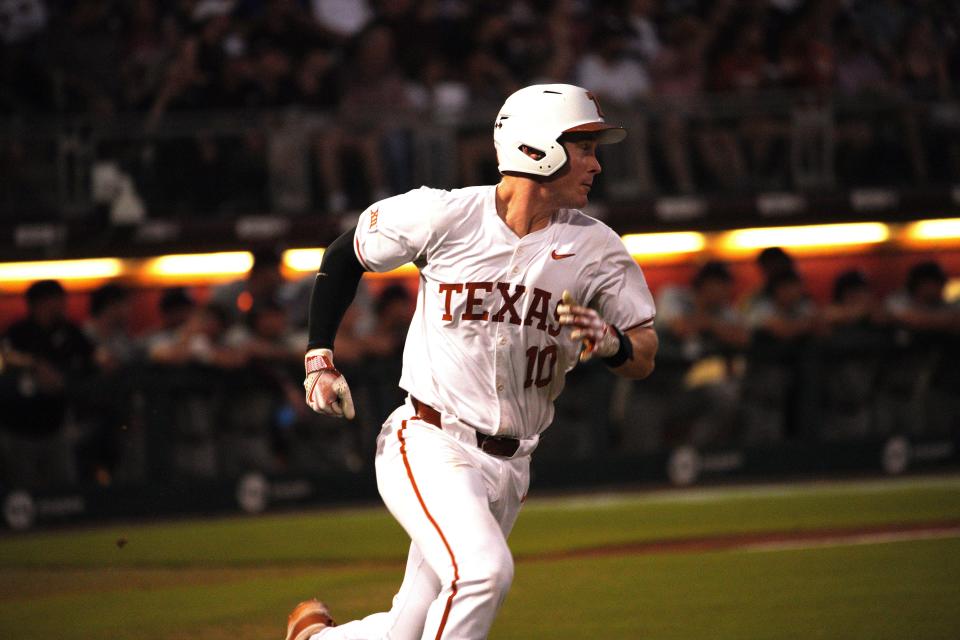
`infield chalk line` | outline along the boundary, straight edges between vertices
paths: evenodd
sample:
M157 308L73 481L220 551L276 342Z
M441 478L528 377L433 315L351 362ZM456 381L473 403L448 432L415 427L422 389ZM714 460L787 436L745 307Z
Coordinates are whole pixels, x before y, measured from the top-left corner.
M789 541L752 542L735 547L728 550L755 553L773 552L854 546L956 538L960 536L960 527L946 527L937 529L891 532L883 532L849 535L841 535L825 538Z
M804 495L827 494L864 494L914 490L920 488L936 488L960 491L960 476L926 476L920 477L846 481L830 480L803 481L792 483L778 483L729 487L675 488L659 489L647 492L605 492L594 494L552 497L533 497L524 507L524 512L535 510L574 510L606 508L644 504L679 503L704 503L742 499L771 498Z

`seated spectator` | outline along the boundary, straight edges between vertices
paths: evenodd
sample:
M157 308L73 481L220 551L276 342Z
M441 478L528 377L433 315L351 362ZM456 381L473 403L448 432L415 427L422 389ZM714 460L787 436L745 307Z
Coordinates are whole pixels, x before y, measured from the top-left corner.
M161 296L157 309L159 318L159 326L143 337L143 345L146 355L151 351L153 344L158 342L162 343L171 340L181 327L188 320L196 306L195 301L183 287L175 287L165 291Z
M713 165L714 174L718 169L729 172L729 176L717 175L725 187L742 187L745 175L740 172L746 169L753 184L759 183L765 186L775 186L767 183L782 178L775 173L785 173L786 165L781 160L786 156L776 148L785 140L787 125L769 110L758 106L760 93L772 85L771 62L765 48L763 22L754 17L741 23L735 31L732 45L729 50L719 53L712 74L714 89L738 97L737 123L728 130L722 123L715 129L718 141L728 146L722 149L725 155L708 157L708 162L728 161L733 170ZM737 147L731 146L724 133L735 134L738 142ZM748 161L744 160L739 143L747 150Z
M947 129L953 135L947 136L943 130L944 122L938 122L941 110L929 111L930 103L948 99L951 93L948 51L942 44L937 30L930 17L922 16L913 21L906 30L894 68L895 76L902 91L917 103L907 107L903 114L905 139L915 178L922 182L929 178L932 168L928 150L937 146L951 147L952 154L957 155L956 114L955 106L949 121L953 121L953 126ZM935 145L930 144L936 128L942 129ZM951 162L956 167L957 160L955 156Z
M641 62L630 56L627 47L629 32L624 25L614 23L603 25L594 32L589 50L580 60L575 69L575 84L589 88L606 108L630 110L632 114L637 114L635 106L638 101L648 96L650 89L650 80L646 69ZM638 193L650 193L655 189L650 167L646 122L637 115L630 127L632 144L625 148L633 155L626 166L633 169L631 177L618 185L610 185L619 189L631 184Z
M229 325L242 321L247 313L255 306L279 299L284 280L281 271L281 253L272 249L258 249L253 252L253 264L245 277L217 287L212 292L211 302L226 313Z
M793 258L784 250L780 247L767 247L757 255L755 263L761 277L761 285L745 296L741 305L745 313L749 314L754 305L759 303L768 297L769 284L771 279L785 272L793 271L795 267Z
M90 315L83 329L94 348L94 359L98 374L82 382L79 388L83 390L77 404L77 411L89 428L80 447L81 472L103 485L110 484L120 461L122 448L128 436L126 424L129 420L128 389L129 365L143 359L142 345L129 332L130 299L129 290L115 284L106 284L93 291L90 298Z
M783 345L795 345L814 334L818 328L818 321L814 304L805 292L803 281L797 272L791 269L777 273L768 280L763 297L754 304L749 313L748 320L754 331Z
M316 141L315 148L318 155L323 186L326 190L328 211L337 214L344 212L350 205L347 182L344 178L341 154L346 150L360 154L369 189L363 204L385 198L391 194L390 180L384 147L386 143L397 139L397 125L390 120L407 106L405 82L395 58L393 33L386 27L374 25L358 35L351 61L347 66L337 122L330 127Z
M296 364L299 371L303 356L302 344L294 342L294 336L288 330L289 324L285 308L277 301L268 299L259 302L250 309L244 322L233 326L228 331L225 339L226 343L246 353L251 360L267 363L274 363L283 365Z
M692 193L695 188L689 145L689 131L698 110L695 103L703 94L706 69L705 51L714 36L714 31L696 18L685 16L672 19L667 25L665 42L650 65L654 96L668 102L669 106L661 116L659 140L676 189L682 193ZM705 156L713 151L713 147L707 146Z
M733 279L725 263L712 261L702 266L694 277L690 289L669 286L664 289L659 298L657 306L658 312L657 321L669 335L685 344L683 351L690 357L697 358L705 354L723 353L744 348L748 345L750 336L743 319L732 304Z
M244 323L231 328L224 340L224 345L249 358L248 366L233 377L230 386L238 391L237 397L225 403L223 420L218 429L220 472L232 478L248 470L268 472L278 469L278 457L275 445L283 440L281 431L312 418L312 413L303 401L302 372L303 346L293 341L288 325L285 309L275 301L261 301L250 310Z
M885 369L878 401L880 408L878 414L883 432L899 432L919 436L932 434L945 435L955 430L960 422L960 404L956 399L960 376L956 363L960 355L960 307L945 300L943 292L948 276L936 261L925 261L914 265L908 273L904 290L896 292L888 298L886 306L896 328L895 339L890 342L893 348Z
M83 328L87 337L95 347L94 360L101 372L112 372L139 359L142 355L141 347L129 331L130 311L130 295L128 290L121 286L113 284L107 284L93 291L90 298L90 315Z
M248 360L247 354L231 347L224 342L225 334L229 325L227 313L216 305L211 304L194 308L189 317L182 325L164 335L154 336L149 345L147 356L150 361L157 364L172 365L185 365L196 364L226 369L236 369L246 364Z
M834 282L832 301L823 311L824 320L829 328L829 333L820 341L817 373L808 380L808 384L814 386L814 394L818 399L821 418L817 421L819 436L825 440L863 438L876 429L874 417L878 381L884 368L883 363L891 341L887 327L888 318L864 274L857 270L849 270L838 275Z
M884 323L889 318L871 288L865 275L860 270L849 270L838 275L834 282L831 304L824 308L824 320L832 330L879 325Z
M369 385L373 401L374 421L378 424L387 417L394 406L403 402L405 393L399 386L404 342L415 305L414 298L403 284L394 284L383 290L376 299L374 304L375 322L373 329L363 340L364 352L364 366L367 371Z
M809 367L814 360L808 346L819 327L816 308L805 292L803 281L797 273L791 269L774 274L768 281L763 295L754 304L748 314L748 321L753 331L753 338L747 361L742 393L744 441L749 444L759 444L779 441L783 438L797 436L809 423L810 397L805 393L804 378L810 375Z
M3 461L4 483L10 486L31 488L68 485L76 480L76 462L72 446L65 429L71 386L89 376L93 368L93 347L80 328L66 318L66 292L56 280L43 280L34 283L26 290L27 316L8 327L0 346L3 364L1 392L5 411L0 412L0 455Z
M715 443L732 432L739 394L738 355L748 345L750 336L744 320L732 304L733 279L725 263L713 261L702 266L693 279L690 288L668 286L662 290L657 302L657 327L661 337L661 354L683 364L685 368L680 396L667 418L668 439L698 446Z
M900 327L916 333L934 333L955 334L960 333L960 308L947 302L944 297L944 290L947 280L946 274L941 266L934 260L915 264L908 273L905 289L890 296L887 302L887 308L895 321Z

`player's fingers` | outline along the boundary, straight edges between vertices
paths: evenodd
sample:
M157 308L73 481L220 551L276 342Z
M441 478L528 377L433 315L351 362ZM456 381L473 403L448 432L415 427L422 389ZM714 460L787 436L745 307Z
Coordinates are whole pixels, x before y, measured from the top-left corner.
M564 290L561 297L562 302L567 305L572 305L576 303L572 295L568 290Z
M342 415L349 420L353 420L355 416L355 409L350 390L345 380L341 379L342 383L338 389L339 403L342 409Z

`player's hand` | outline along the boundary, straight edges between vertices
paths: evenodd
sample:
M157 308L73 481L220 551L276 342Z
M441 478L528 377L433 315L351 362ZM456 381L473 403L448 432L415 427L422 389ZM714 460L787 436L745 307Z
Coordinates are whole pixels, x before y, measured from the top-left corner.
M315 412L334 417L344 417L351 420L356 416L350 390L345 379L339 371L334 368L332 358L332 351L328 349L312 349L305 354L305 374L304 386L306 393L306 402Z
M579 358L581 362L585 362L595 355L599 357L609 357L615 355L620 347L620 341L616 332L611 325L604 321L596 311L590 308L579 305L568 291L563 291L561 304L557 308L560 325L574 327L570 334L570 338L575 341L580 341L582 345Z

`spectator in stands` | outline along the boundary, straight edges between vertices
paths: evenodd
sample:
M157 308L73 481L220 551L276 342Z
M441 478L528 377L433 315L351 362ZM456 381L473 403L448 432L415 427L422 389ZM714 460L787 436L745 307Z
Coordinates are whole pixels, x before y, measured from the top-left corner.
M374 17L374 12L367 0L310 0L310 5L313 17L322 28L339 38L346 40L359 34L370 22Z
M465 73L464 77L471 109L479 113L487 112L495 115L498 107L504 99L520 86L516 73L499 59L490 43L480 42L468 53L464 62ZM489 142L489 126L486 120L481 122L468 121L459 133L457 150L460 166L460 178L465 185L483 182L486 168L493 176L496 168L496 156ZM489 22L496 25L502 23L502 17L489 16ZM561 47L567 46L565 40L561 40Z
M300 367L302 343L294 341L288 330L288 321L285 308L276 301L266 300L257 303L246 316L245 322L230 329L224 340L225 346L245 355L249 359L246 367L234 376L234 386L244 391L226 406L223 422L219 427L220 471L232 477L253 469L266 472L274 471L279 467L274 443L282 440L284 429L312 418L312 412L303 409Z
M865 275L859 270L848 270L838 275L834 282L832 301L822 312L830 332L819 341L815 375L808 379L807 384L812 386L821 418L816 420L818 436L826 440L863 438L874 430L875 399L878 383L885 369L884 360L891 342L887 326L887 318Z
M668 440L700 446L714 443L731 433L735 419L739 392L739 377L737 369L742 369L739 356L749 343L750 333L743 318L733 304L733 278L724 262L710 261L703 265L694 276L690 287L668 286L661 290L657 303L657 326L661 339L661 351L667 358L684 364L682 389L678 401L673 402L667 418Z
M854 269L842 272L835 278L832 295L832 302L823 309L824 320L832 330L884 324L889 319L862 271Z
M212 293L211 302L219 308L225 311L230 325L242 321L244 317L254 306L279 299L284 282L281 270L282 258L280 251L269 248L261 248L253 251L253 263L245 277L217 287Z
M29 40L46 29L48 18L48 12L44 0L21 0L17 2L6 2L0 5L0 40L6 45L18 44Z
M224 344L225 333L229 325L228 312L214 304L195 307L186 321L172 332L164 335L155 335L149 344L148 359L153 363L167 365L187 365L194 364L225 369L236 369L245 365L248 360L247 354Z
M761 91L770 88L774 82L771 76L772 65L765 48L763 24L760 17L749 17L736 26L730 47L720 50L714 67L711 72L713 89L738 98L736 122L729 126L718 126L716 132L720 156L706 159L710 162L727 164L726 173L718 171L719 165L712 168L726 188L743 188L748 170L755 181L768 178L772 172L786 168L775 161L785 154L772 154L775 142L785 136L785 125L771 116L770 111L756 106ZM745 161L739 143L741 139L748 152L749 162Z
M377 201L390 195L391 189L385 145L399 141L400 129L395 117L408 106L405 82L395 58L395 44L392 32L384 26L373 25L356 38L350 60L343 70L343 85L337 121L318 138L315 147L319 160L322 182L327 194L327 210L338 215L349 207L348 187L342 167L342 154L346 149L360 155L371 195L363 201Z
M130 293L125 287L110 283L97 288L90 296L90 315L83 328L94 349L94 359L97 369L96 375L78 382L76 409L87 429L78 451L82 477L91 477L104 486L109 484L119 461L122 437L128 418L128 377L131 371L128 366L139 361L144 357L141 343L134 339L129 329L130 311Z
M676 189L685 194L693 192L695 187L689 147L689 130L698 110L693 103L702 96L706 70L705 51L713 34L704 23L693 17L674 17L667 25L665 30L666 38L656 57L649 63L654 95L669 104L661 116L662 121L659 138Z
M797 272L792 269L776 270L770 275L765 286L763 297L756 301L749 312L748 319L754 331L763 334L784 345L795 345L814 334L818 328L818 319L815 305L806 293L803 281Z
M94 359L97 366L102 372L113 372L141 358L143 354L140 346L131 333L129 327L131 309L129 291L122 286L114 284L106 284L93 291L90 297L90 315L84 326L84 332L95 348Z
M648 64L659 56L661 48L661 42L656 13L658 3L653 0L628 0L624 5L623 9L625 20L631 32L627 43L627 48L631 55L635 57L643 63Z
M186 323L196 306L196 302L183 287L174 287L163 292L157 306L159 321L159 326L144 336L143 341L143 348L148 354L155 342L167 342L177 333L182 325Z
M377 297L374 304L375 320L374 328L364 339L364 366L368 370L371 392L374 397L373 412L378 423L385 419L398 398L402 401L404 394L397 384L400 376L404 341L415 306L413 297L404 284L395 284L387 287Z
M893 87L888 70L884 68L879 58L866 45L863 36L853 22L844 22L837 32L835 88L840 103L845 98L863 100L876 100L892 97ZM877 115L858 110L834 109L837 174L854 184L869 184L874 181L888 182L883 173L875 170L877 150L877 132L881 129Z
M842 96L856 97L873 96L889 92L892 88L888 71L877 56L867 47L863 37L854 24L845 22L837 34L837 43L835 87Z
M904 113L904 123L907 147L915 177L919 181L926 181L937 164L957 168L960 155L957 120L960 116L955 105L945 108L935 103L950 99L952 90L948 54L930 17L921 16L908 25L902 42L894 71L900 89L910 98L917 102L908 106ZM945 146L950 150L949 162L935 162L939 154L933 152ZM943 178L949 180L957 174L948 172Z
M580 58L574 73L576 83L581 86L589 87L607 109L626 111L635 116L630 126L631 144L624 148L631 154L629 165L635 172L631 179L609 186L621 190L628 184L635 193L624 193L631 195L654 192L654 183L650 166L646 121L640 116L636 106L638 101L648 96L650 91L650 80L646 69L640 61L630 55L627 48L629 31L626 25L616 21L600 25L592 34L588 51Z
M698 152L707 170L716 183L723 185L738 185L746 178L746 167L736 139L728 124L714 121L705 109L701 109L698 100L707 88L714 88L714 83L707 84L707 80L713 77L707 55L717 47L717 36L728 20L735 3L725 0L713 4L707 16L702 19L686 12L677 12L669 18L664 29L665 42L658 55L650 63L654 95L668 101L660 136L667 163L677 187L682 193L693 192L693 176L686 139L691 128L696 132L695 139Z
M287 311L277 300L267 299L256 303L246 316L244 322L234 325L227 332L223 342L239 351L245 353L251 364L275 372L279 378L296 381L297 399L302 395L299 389L302 345L290 331Z
M793 271L795 267L793 258L781 247L767 247L757 255L755 263L761 276L761 282L760 286L745 296L742 303L745 313L749 313L756 304L768 298L769 284L772 279L782 273Z
M815 361L812 351L807 348L820 327L817 310L805 291L803 280L796 271L788 269L770 276L763 296L755 302L747 316L753 335L742 390L743 434L744 441L751 444L780 441L783 437L797 437L809 424L810 399L804 382L811 374L810 368Z
M91 374L93 367L93 347L78 326L66 317L66 292L56 280L43 280L34 283L26 290L27 316L9 326L1 342L4 409L0 414L0 435L5 481L8 485L32 488L40 486L61 486L74 482L76 478L76 462L65 424L72 386Z
M960 307L947 301L944 294L947 275L939 263L931 260L915 264L908 272L904 289L888 297L886 307L893 319L895 332L878 395L878 417L882 433L900 432L917 436L954 434L960 421L960 408L956 391L960 382L960 370L956 365L960 355Z
M905 289L890 296L887 303L887 308L895 321L902 328L919 333L938 333L955 334L960 333L960 307L945 300L944 289L947 282L947 276L940 264L934 261L926 261L914 265L908 273Z
M177 48L181 33L173 16L162 11L155 0L136 0L132 5L125 21L122 61L120 69L121 89L120 104L122 108L143 111L149 107L149 99L159 91L166 67Z

